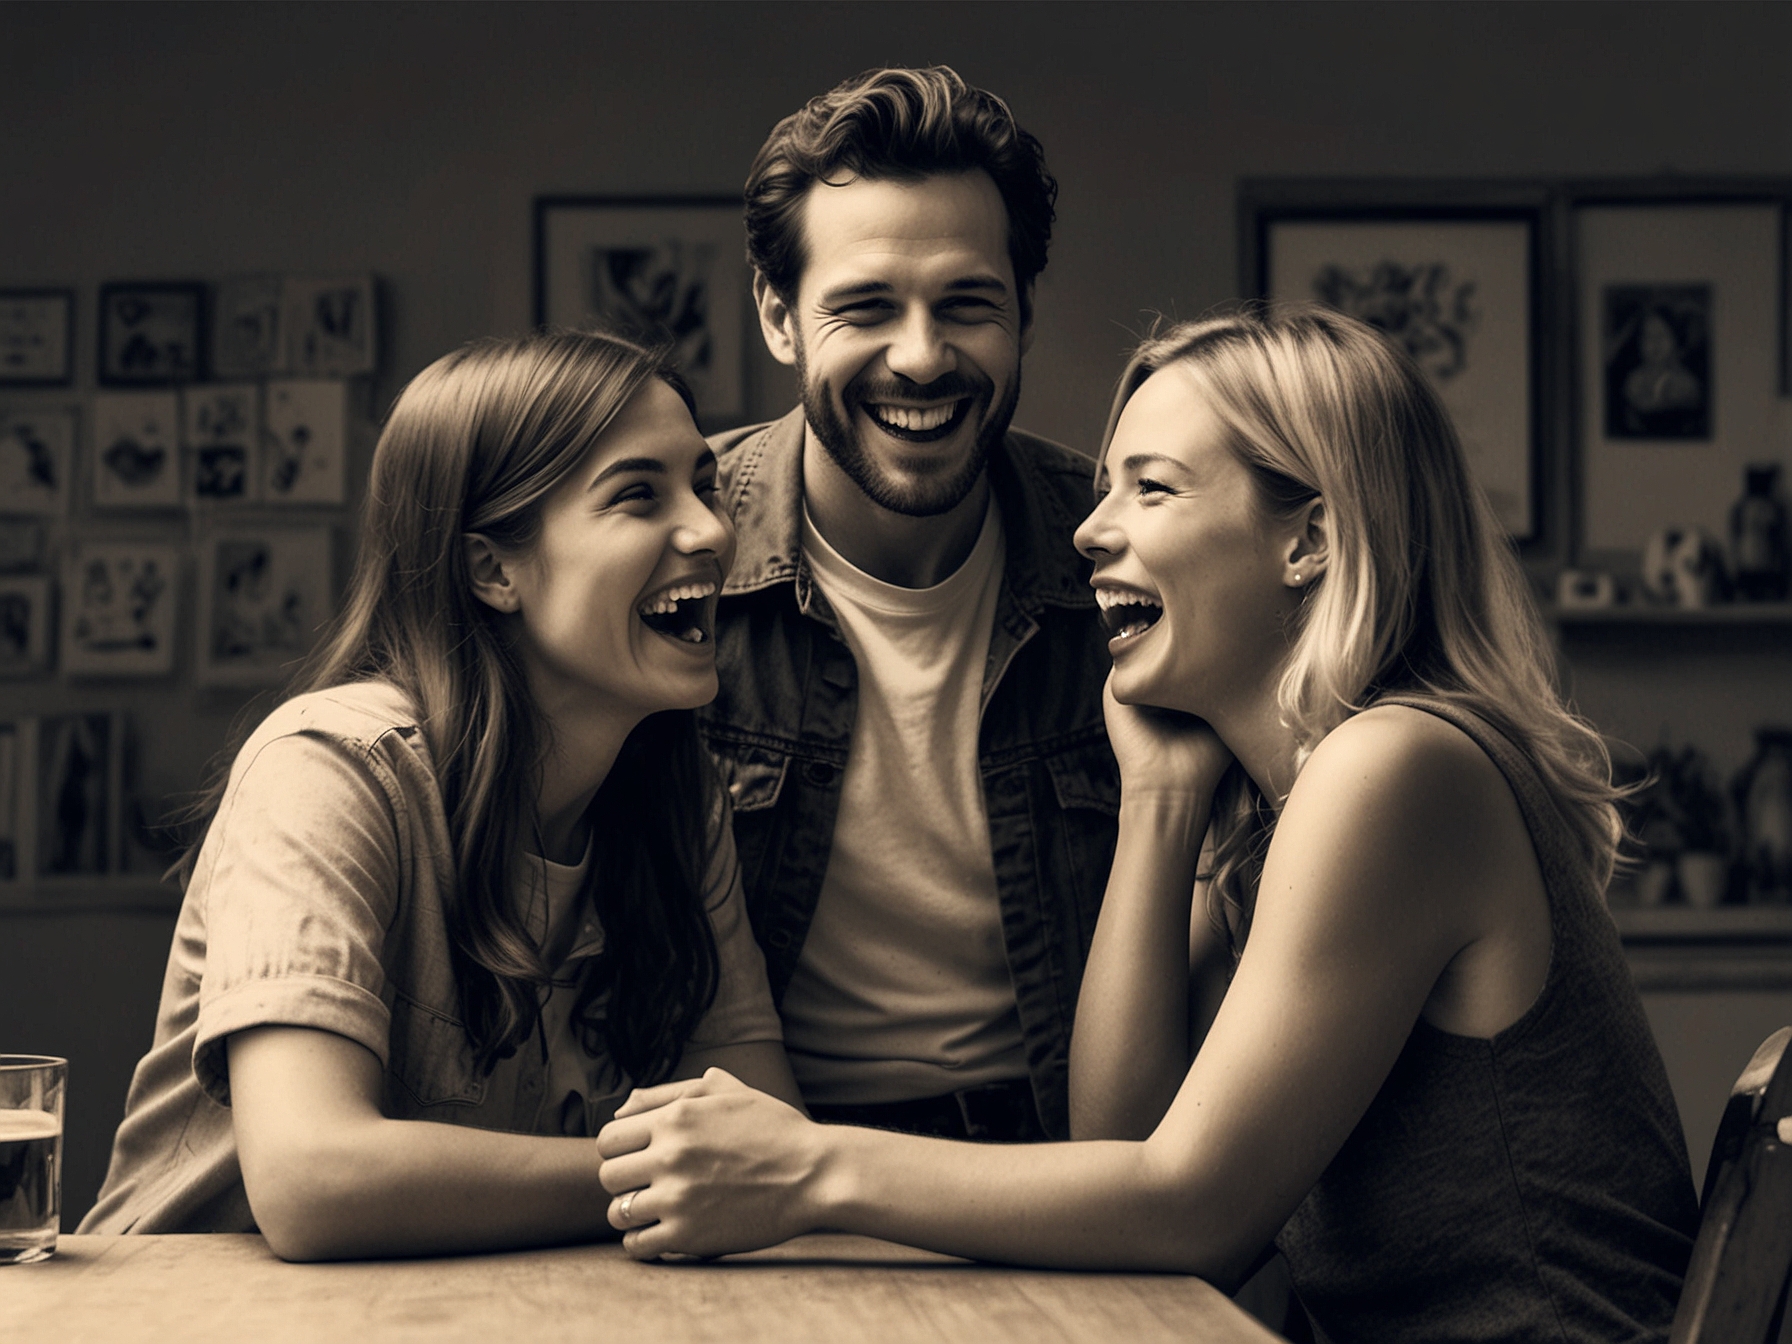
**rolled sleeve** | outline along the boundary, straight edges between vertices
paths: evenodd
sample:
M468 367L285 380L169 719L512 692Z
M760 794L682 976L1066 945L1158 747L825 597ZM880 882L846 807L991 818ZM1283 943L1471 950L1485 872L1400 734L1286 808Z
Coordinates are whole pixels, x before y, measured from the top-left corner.
M380 952L396 912L402 865L394 807L397 794L382 777L380 762L357 744L299 731L244 750L206 840L193 878L205 903L206 943L193 1062L195 1078L210 1097L228 1106L229 1088L224 1042L230 1034L255 1026L288 1025L328 1030L358 1042L387 1062L390 1019Z

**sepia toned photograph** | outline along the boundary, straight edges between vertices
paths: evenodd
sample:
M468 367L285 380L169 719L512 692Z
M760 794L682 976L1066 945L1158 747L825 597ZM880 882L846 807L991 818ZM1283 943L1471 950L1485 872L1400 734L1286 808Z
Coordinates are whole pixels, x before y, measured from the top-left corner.
M6 1344L447 1344L622 1337L702 1344L1792 1344L1792 557L1792 5L1719 1L737 0L361 4L0 3L0 417L0 556L0 1332Z
M166 675L174 669L176 624L181 568L178 547L162 544L85 541L72 547L63 565L61 671L75 677L137 677Z
M330 532L319 527L222 533L209 537L200 552L198 678L203 683L213 685L263 685L281 682L309 650L333 603Z
M52 586L48 576L0 576L0 679L41 675L50 668L52 654Z
M71 408L32 409L0 406L0 510L8 513L59 516L66 514L71 497L71 480L76 454L78 413Z

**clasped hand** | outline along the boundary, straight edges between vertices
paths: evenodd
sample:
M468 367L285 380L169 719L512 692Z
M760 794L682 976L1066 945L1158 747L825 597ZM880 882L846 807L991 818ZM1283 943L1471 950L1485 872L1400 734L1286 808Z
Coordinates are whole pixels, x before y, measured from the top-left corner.
M603 1160L599 1180L613 1196L608 1215L611 1225L624 1231L623 1247L634 1258L651 1259L670 1254L709 1257L774 1245L812 1229L802 1214L820 1168L817 1126L788 1104L751 1088L720 1068L710 1067L702 1077L634 1091L596 1138Z

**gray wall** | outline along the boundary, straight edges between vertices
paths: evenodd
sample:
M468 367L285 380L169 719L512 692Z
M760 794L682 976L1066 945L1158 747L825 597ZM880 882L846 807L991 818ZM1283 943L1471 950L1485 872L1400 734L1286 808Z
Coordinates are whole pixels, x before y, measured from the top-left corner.
M1093 444L1123 351L1149 313L1196 314L1235 293L1234 188L1241 175L1596 176L1676 172L1792 175L1792 6L1709 4L817 4L551 5L0 5L0 285L72 284L79 288L81 386L90 387L96 286L114 279L213 278L241 271L374 271L389 282L387 370L368 405L383 405L409 374L465 338L526 327L530 318L530 200L538 193L732 192L770 123L840 78L874 63L943 61L1004 96L1043 142L1063 188L1052 264L1043 278L1019 424L1085 448ZM67 1049L75 1058L67 1223L92 1199L131 1058L147 1043L169 918L88 914L0 919L0 1049ZM1747 753L1746 727L1785 702L1785 647L1688 669L1592 655L1579 688L1604 726L1651 743L1664 723L1734 765ZM153 797L193 786L242 699L201 697L183 679L73 689L54 680L5 686L8 707L123 704L139 724L143 790ZM757 410L782 410L789 384L764 360L755 368Z

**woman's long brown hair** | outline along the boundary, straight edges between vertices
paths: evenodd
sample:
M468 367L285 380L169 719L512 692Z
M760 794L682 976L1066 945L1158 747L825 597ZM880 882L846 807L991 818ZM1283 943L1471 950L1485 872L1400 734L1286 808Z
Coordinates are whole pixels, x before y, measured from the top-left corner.
M537 538L545 498L577 467L598 435L645 382L660 377L690 402L688 391L658 353L605 334L559 332L471 343L422 370L396 400L376 448L362 519L356 568L342 609L287 692L288 697L347 683L379 680L398 687L415 708L441 787L458 876L448 914L463 1021L482 1069L515 1052L537 1028L540 990L553 972L523 921L514 895L537 827L535 804L546 741L517 656L494 611L475 597L463 538L480 533L502 550L522 550ZM574 1019L593 1053L602 1048L631 1079L647 1084L667 1078L716 991L719 962L702 895L722 816L717 785L688 710L648 716L629 736L591 806L592 858L586 887L605 934L604 951L588 963L576 993ZM193 809L198 835L180 865L188 874L224 788L221 777Z

